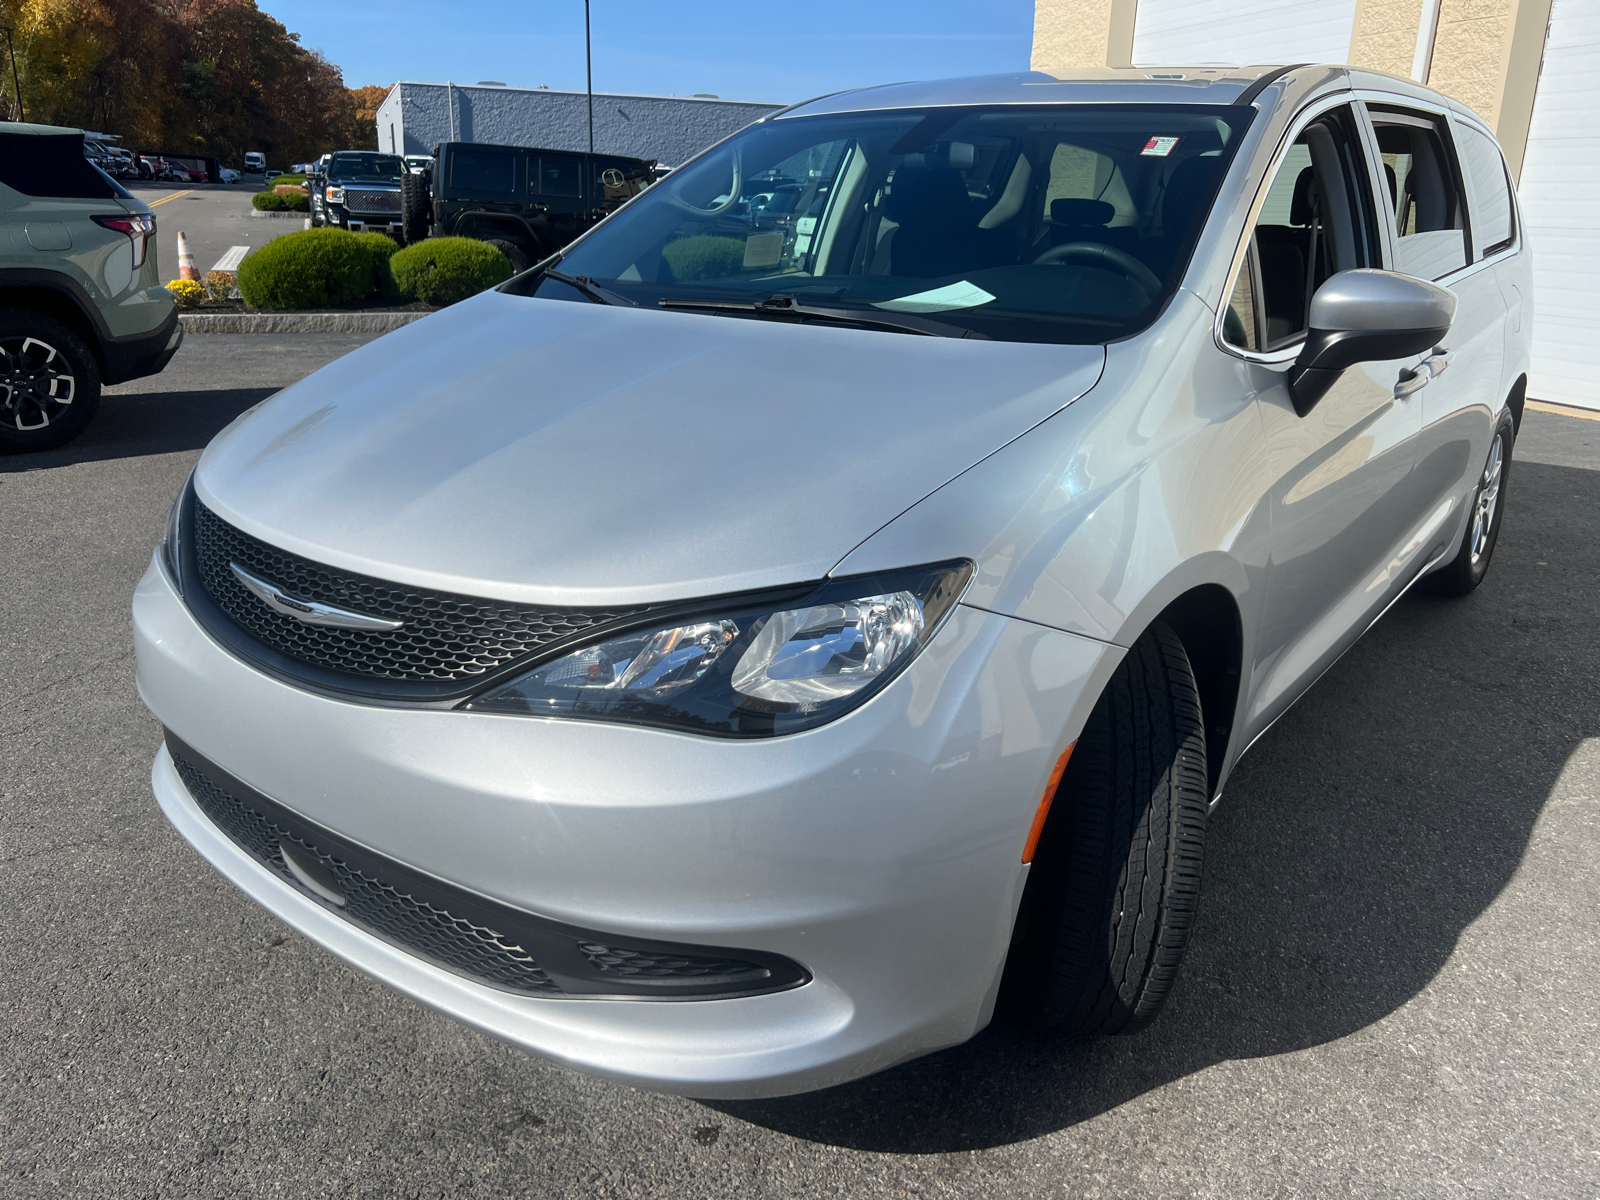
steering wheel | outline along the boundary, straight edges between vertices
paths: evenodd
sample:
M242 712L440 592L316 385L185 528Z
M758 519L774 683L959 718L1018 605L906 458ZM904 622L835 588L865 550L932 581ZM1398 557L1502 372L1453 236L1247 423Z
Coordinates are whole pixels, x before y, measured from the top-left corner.
M1117 247L1097 242L1071 242L1050 248L1033 260L1035 265L1046 265L1071 263L1117 271L1152 297L1162 290L1162 282L1143 262Z
M732 174L731 188L726 201L708 208L702 208L693 204L682 198L680 194L684 181L680 180L676 188L669 185L665 192L667 199L675 206L695 216L706 218L712 218L720 216L732 209L739 201L742 188L742 167L741 156L736 150L732 156L731 168Z

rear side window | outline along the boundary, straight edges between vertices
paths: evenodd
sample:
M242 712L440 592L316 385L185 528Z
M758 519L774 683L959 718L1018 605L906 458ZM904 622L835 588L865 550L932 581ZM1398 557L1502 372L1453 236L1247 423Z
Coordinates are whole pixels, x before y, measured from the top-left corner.
M537 173L537 186L533 189L540 194L553 196L576 197L581 194L581 164L577 158L546 156L530 160L530 165Z
M516 158L508 154L478 151L459 151L453 155L451 170L451 186L458 189L507 193L515 190L514 174Z
M21 134L0 134L0 183L31 197L110 199L128 194L85 158L82 134L43 136Z
M1396 270L1424 279L1437 280L1466 265L1470 258L1463 199L1440 119L1406 111L1374 108L1371 112L1395 216Z
M1514 217L1509 179L1500 150L1489 136L1471 126L1458 123L1456 144L1463 168L1472 185L1475 200L1471 221L1485 256L1509 247L1515 240Z

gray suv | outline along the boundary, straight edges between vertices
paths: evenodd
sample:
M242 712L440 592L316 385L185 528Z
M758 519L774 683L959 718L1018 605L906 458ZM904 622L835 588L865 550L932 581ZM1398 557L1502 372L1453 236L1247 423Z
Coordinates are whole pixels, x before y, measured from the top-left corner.
M96 412L102 386L161 372L178 348L183 333L171 295L160 285L154 243L155 219L150 210L85 157L81 130L19 123L0 123L0 220L6 236L0 238L0 454L57 448L83 431Z

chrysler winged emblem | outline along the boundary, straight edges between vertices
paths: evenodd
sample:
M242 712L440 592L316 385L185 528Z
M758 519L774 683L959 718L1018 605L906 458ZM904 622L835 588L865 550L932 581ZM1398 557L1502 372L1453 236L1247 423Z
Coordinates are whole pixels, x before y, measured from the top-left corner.
M237 564L230 562L230 568L242 585L274 611L311 625L363 631L394 631L403 627L404 622L370 616L317 602L301 600L290 596L279 588L255 576Z

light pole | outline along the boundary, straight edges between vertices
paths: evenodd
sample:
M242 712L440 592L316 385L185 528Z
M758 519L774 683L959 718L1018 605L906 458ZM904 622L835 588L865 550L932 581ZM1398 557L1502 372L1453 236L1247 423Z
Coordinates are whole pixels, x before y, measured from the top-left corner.
M19 77L12 40L13 27L4 27L13 72L15 92L15 105L17 112L17 121L25 120L25 111L22 100Z
M584 76L589 87L589 154L595 154L595 65L594 56L589 45L589 0L584 0Z

